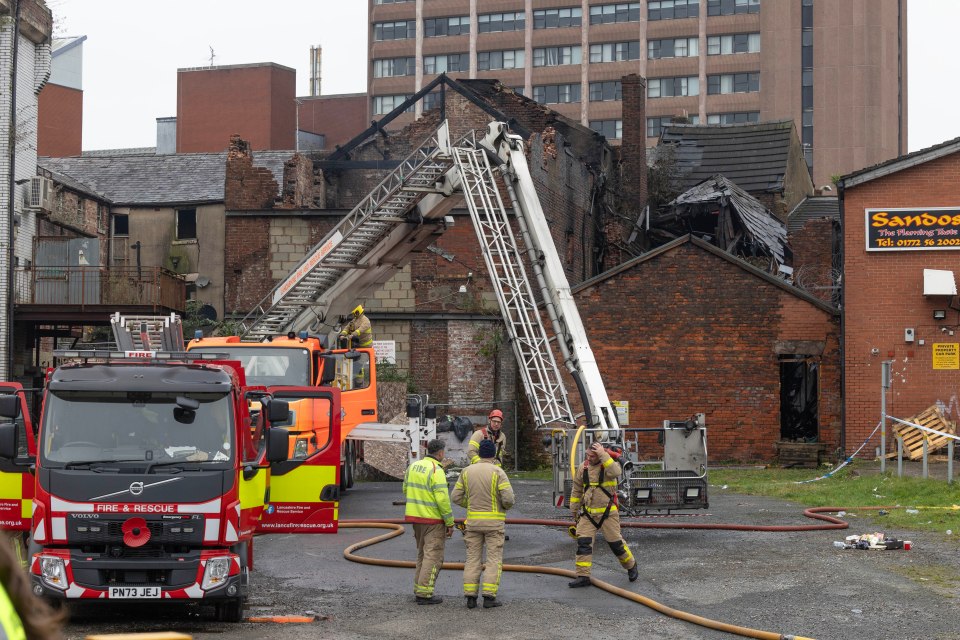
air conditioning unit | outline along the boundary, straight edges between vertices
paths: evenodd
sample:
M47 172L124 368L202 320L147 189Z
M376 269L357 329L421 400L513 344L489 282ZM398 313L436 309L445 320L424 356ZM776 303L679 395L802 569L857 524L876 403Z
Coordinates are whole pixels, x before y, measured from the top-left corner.
M30 208L42 210L48 212L52 211L52 206L54 194L53 182L48 178L41 176L32 176L30 182L30 187L29 204Z

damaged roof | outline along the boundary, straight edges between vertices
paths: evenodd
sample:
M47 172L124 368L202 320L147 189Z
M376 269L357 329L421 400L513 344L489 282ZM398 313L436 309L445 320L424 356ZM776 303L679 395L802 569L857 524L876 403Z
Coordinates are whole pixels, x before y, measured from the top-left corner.
M684 192L669 204L673 206L715 203L728 204L739 217L747 233L770 253L781 264L785 263L785 248L787 241L787 233L785 225L779 220L762 204L743 189L723 175L714 175L700 184Z
M723 125L697 125L672 123L664 126L659 143L675 145L676 159L681 178L681 189L687 189L716 174L723 174L749 192L779 192L783 190L788 167L789 152L795 133L792 119L770 122Z
M118 155L102 155L58 158L38 157L38 166L84 185L88 191L99 194L116 205L150 205L154 206L224 202L227 151L218 153ZM278 184L278 196L282 187L284 162L293 156L294 151L258 151L253 153L253 165L270 170Z
M530 98L521 95L497 80L489 79L448 79L448 85L472 101L482 101L492 106L503 115L503 121L519 125L528 132L540 132L547 126L553 127L569 144L574 155L589 164L599 164L601 160L601 149L608 145L602 135L574 120L565 116Z
M453 79L441 73L408 100L372 124L369 128L337 148L324 158L318 158L321 164L330 167L348 158L352 150L363 145L376 136L390 136L385 128L393 119L406 111L411 104L440 89L455 91L486 113L492 121L505 121L514 132L526 139L534 132L541 132L549 126L558 132L568 144L570 153L588 165L600 166L612 149L603 136L575 120L568 118L537 102L518 93L494 79Z
M689 234L678 238L619 265L572 288L571 293L576 295L624 272L642 263L650 261L687 243L694 245L708 253L719 257L762 280L807 302L833 316L839 316L841 311L821 299L791 284L780 278L767 273L755 267L743 260L703 240Z
M837 197L817 196L812 196L804 199L788 214L787 225L788 233L794 233L800 230L808 220L827 218L838 221L840 218L839 201Z

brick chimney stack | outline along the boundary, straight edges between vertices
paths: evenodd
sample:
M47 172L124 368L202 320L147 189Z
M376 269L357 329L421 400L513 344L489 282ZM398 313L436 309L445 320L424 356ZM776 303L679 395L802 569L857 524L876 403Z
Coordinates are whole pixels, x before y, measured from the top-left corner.
M647 179L645 101L646 80L637 74L631 74L622 77L622 132L621 157L623 169L623 193L627 195L626 211L629 216L635 218L647 203Z
M647 183L645 113L645 79L635 74L622 76L622 135L620 151L621 167L620 190L624 197L620 210L620 216L605 219L603 227L606 245L603 270L614 268L632 256L624 250L633 228L632 222L637 220L647 201Z

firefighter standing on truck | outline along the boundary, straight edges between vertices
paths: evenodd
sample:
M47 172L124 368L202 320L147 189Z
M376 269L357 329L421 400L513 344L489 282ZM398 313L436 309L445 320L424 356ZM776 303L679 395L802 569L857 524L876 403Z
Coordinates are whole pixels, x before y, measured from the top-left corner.
M576 579L567 585L576 588L591 585L590 574L592 566L593 545L598 531L602 534L623 567L627 570L629 581L634 582L638 576L636 561L621 535L616 499L617 480L621 473L621 466L616 459L622 450L618 448L606 449L598 441L588 450L586 459L573 479L573 486L570 498L570 506L576 526L575 530L577 543L576 558Z
M403 490L406 501L405 520L412 523L418 552L414 585L414 590L417 604L424 605L442 603L442 598L434 595L435 582L443 563L446 538L452 535L454 520L448 492L445 472L440 462L443 458L445 446L442 440L435 439L428 442L427 457L413 463L407 469L403 483Z
M480 461L479 451L480 443L485 440L492 441L495 446L494 464L499 467L502 467L506 440L506 436L502 431L503 415L502 411L498 409L493 409L488 415L488 425L474 432L471 437L468 447L468 452L470 463L473 464Z
M347 325L341 330L339 335L340 339L349 341L348 346L364 348L371 347L373 342L372 335L372 327L370 321L365 315L364 309L361 303L351 313L352 318Z
M468 608L472 609L477 606L478 591L483 597L483 608L494 608L502 605L497 596L502 569L505 512L513 506L515 499L513 490L505 471L494 464L495 446L491 440L483 440L479 447L479 462L465 468L458 479L451 496L452 501L467 509L464 532L466 548L466 560L463 573L464 591ZM484 548L486 548L486 560L481 582Z

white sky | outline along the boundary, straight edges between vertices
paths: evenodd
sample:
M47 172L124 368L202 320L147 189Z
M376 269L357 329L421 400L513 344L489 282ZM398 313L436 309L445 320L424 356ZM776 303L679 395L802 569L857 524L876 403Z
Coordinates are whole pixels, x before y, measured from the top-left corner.
M214 65L224 65L272 62L297 69L297 96L308 95L310 45L322 45L322 94L365 92L366 88L366 32L367 0L173 0L161 3L142 0L46 0L54 13L54 35L59 37L84 35L83 88L84 92L83 149L150 147L156 145L156 117L176 116L176 77L178 68L210 65L210 48L215 52ZM960 136L960 118L954 117L955 105L960 104L960 83L956 82L960 60L957 33L960 22L960 2L953 0L908 0L908 114L909 152Z

